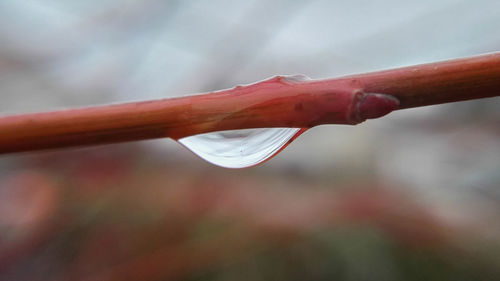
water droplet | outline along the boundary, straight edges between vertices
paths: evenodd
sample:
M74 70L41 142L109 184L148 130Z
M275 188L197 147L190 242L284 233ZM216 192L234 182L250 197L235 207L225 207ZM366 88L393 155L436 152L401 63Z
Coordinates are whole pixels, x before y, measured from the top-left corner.
M211 163L222 167L231 168L243 168L253 166L263 162L271 158L283 149L297 137L307 129L293 128L263 128L261 129L251 129L224 131L195 135L179 139L178 142L186 147L200 157Z

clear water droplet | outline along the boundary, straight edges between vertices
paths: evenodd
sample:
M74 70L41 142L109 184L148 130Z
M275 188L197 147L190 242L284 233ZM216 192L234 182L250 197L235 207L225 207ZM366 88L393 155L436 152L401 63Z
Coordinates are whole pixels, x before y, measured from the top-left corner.
M253 166L263 162L271 158L282 150L292 141L306 130L298 128L263 128L261 129L251 129L224 131L195 135L179 139L178 142L186 147L198 156L211 163L222 167L231 168L243 168Z

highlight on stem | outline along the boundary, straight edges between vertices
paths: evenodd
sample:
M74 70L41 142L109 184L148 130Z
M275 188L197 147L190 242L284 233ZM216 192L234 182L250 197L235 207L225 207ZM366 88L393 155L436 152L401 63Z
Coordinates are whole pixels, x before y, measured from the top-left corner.
M223 167L240 168L259 164L275 155L306 130L322 124L345 124L354 125L369 119L379 118L395 110L452 102L498 96L500 92L500 52L480 56L331 79L321 80L311 80L304 76L278 76L253 84L215 92L161 100L92 107L42 113L0 117L0 154L76 146L92 145L168 137L177 141L208 161Z

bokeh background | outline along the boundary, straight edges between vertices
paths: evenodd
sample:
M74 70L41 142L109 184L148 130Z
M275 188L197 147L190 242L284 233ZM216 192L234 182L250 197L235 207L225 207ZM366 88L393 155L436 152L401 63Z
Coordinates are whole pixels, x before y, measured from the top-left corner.
M495 98L401 111L357 126L322 126L308 131L272 160L250 169L232 170L211 166L169 139L93 147L0 156L0 280L500 280L500 100ZM325 78L492 52L500 50L500 2L491 0L389 1L265 0L230 1L132 0L71 1L55 0L1 0L0 5L0 115L169 97L221 89L257 81L278 74L304 74L312 78Z

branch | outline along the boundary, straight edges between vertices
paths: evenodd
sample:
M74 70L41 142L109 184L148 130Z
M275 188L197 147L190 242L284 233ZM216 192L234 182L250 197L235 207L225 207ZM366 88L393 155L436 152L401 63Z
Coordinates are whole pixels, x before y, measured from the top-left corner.
M500 95L500 52L481 56L422 65L326 80L310 80L301 76L277 77L246 86L238 86L232 89L197 95L161 100L94 107L61 111L11 116L0 118L0 153L5 153L74 146L101 144L166 137L177 139L186 136L215 131L252 128L283 127L308 128L323 124L357 124L367 119L378 118L394 110L436 104L496 96Z

